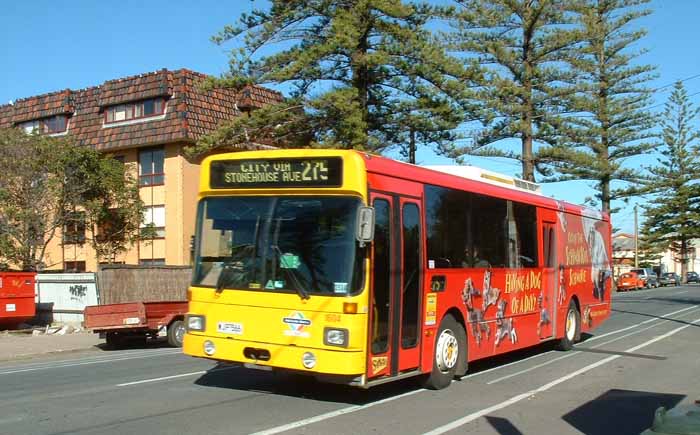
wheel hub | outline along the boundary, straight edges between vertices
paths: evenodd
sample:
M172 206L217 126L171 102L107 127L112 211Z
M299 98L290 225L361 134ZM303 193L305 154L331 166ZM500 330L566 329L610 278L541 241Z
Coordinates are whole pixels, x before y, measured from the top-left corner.
M459 344L453 332L449 329L443 330L438 338L436 349L436 360L437 366L441 372L445 373L454 368L457 362L459 351Z

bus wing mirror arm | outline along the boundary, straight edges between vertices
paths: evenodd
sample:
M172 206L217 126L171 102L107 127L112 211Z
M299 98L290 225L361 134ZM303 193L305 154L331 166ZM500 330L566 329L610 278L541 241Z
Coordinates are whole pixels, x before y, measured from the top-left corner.
M372 241L374 237L375 217L375 212L374 207L362 206L358 208L357 215L355 232L357 241L359 242L359 246L363 247L368 243Z

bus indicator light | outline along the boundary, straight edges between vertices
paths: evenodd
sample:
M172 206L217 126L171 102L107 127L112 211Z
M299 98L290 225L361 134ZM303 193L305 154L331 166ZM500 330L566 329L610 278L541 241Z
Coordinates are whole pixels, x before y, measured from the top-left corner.
M346 302L344 303L343 304L343 313L346 314L357 314L357 303L354 303Z

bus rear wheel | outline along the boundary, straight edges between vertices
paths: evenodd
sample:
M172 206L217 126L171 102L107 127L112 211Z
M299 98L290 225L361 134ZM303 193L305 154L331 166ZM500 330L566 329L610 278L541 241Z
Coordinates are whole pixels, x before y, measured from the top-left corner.
M424 385L427 388L436 390L446 388L456 376L458 368L462 365L459 362L460 356L466 356L466 333L461 325L455 319L452 315L446 315L441 322L436 339L434 351L433 367L431 372L425 380Z
M573 346L580 337L580 333L581 317L577 306L573 299L571 300L568 307L565 322L564 335L561 339L558 346L560 350L568 351L573 348Z

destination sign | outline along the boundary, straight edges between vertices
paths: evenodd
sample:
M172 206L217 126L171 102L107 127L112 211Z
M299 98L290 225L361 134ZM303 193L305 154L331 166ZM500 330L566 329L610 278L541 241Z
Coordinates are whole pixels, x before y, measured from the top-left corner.
M338 157L322 158L269 159L247 160L227 160L215 161L211 162L210 183L212 188L244 188L267 187L338 187L342 185L342 160Z

